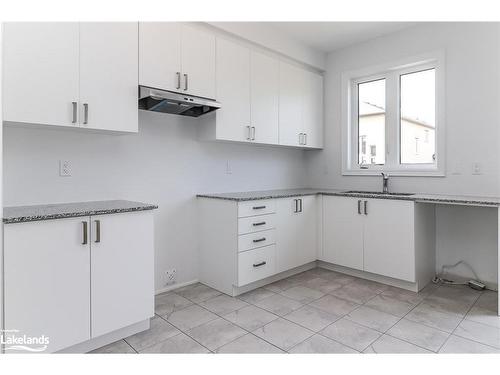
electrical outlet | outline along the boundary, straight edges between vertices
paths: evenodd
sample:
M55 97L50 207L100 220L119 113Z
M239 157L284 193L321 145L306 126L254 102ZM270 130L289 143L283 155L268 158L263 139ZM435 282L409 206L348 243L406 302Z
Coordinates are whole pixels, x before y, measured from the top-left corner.
M60 177L70 177L72 174L71 162L68 160L60 160L59 163L59 173Z
M475 175L481 175L482 173L482 171L481 164L477 162L474 162L472 168L472 174Z
M176 269L166 270L164 275L165 277L165 285L171 285L176 283Z

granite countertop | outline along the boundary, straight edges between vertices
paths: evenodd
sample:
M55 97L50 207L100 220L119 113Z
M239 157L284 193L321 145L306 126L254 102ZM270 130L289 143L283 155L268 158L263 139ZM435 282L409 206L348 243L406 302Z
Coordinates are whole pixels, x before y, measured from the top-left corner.
M34 221L86 216L109 214L138 211L151 210L158 208L158 205L122 200L108 200L106 201L96 201L52 204L40 205L22 206L4 207L3 212L3 223L7 224Z
M359 192L353 193L348 190L328 189L319 189L308 188L304 189L289 189L243 192L212 194L200 194L196 197L229 200L238 202L243 201L291 197L317 194L335 196L343 196L378 199L383 199L406 200L425 203L454 204L465 205L490 206L500 206L500 198L496 197L486 197L436 194L429 194L417 193L409 195L396 195L367 192Z

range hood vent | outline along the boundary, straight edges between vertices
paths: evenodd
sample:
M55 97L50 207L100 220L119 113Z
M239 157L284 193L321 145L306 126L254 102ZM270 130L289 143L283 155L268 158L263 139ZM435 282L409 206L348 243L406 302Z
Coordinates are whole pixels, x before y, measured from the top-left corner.
M198 117L216 110L222 106L216 100L176 93L175 92L152 88L144 86L139 86L139 109L145 110L179 115L193 117Z

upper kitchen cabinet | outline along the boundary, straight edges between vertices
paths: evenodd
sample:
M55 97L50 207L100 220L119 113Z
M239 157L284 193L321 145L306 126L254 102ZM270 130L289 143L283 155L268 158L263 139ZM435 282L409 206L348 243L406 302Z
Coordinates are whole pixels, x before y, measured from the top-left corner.
M4 40L4 73L3 99L4 121L11 122L76 127L125 132L138 132L137 103L138 99L137 84L138 84L137 23L6 23L5 27ZM37 99L26 105L26 95Z
M76 114L79 97L79 23L59 23L31 22L29 23L4 23L3 51L3 115L4 121L61 126L77 126ZM33 98L27 103L28 97Z
M298 146L304 148L323 148L323 80L322 76L297 67L287 63L280 62L279 122L279 144L289 146Z
M171 22L139 23L139 83L144 86L156 88L209 98L215 98L215 58L216 52L214 35L195 26L191 26Z
M138 63L138 23L80 23L80 124L86 128L127 132L138 132L138 127L138 81L137 77Z

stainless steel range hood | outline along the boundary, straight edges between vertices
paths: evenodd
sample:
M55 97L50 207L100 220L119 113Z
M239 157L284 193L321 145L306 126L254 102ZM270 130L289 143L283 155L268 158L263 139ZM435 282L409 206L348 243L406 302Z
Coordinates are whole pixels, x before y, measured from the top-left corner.
M193 96L143 86L139 86L139 109L158 112L194 117L198 117L216 110L221 107L220 103L214 100Z

